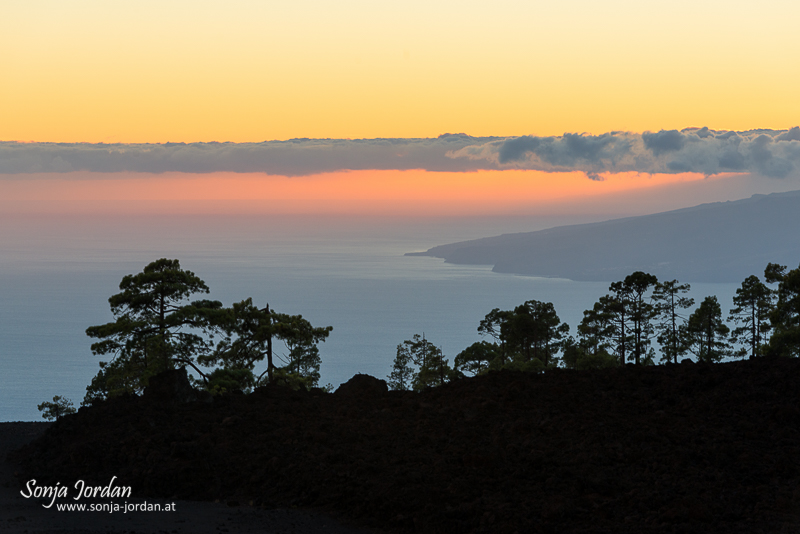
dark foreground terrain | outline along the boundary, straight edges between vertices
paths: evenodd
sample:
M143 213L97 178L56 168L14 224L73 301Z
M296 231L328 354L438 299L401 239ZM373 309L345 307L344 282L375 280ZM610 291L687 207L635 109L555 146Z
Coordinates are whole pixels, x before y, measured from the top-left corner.
M80 478L104 486L115 475L119 484L130 485L137 497L218 501L242 508L304 507L325 510L379 531L613 533L800 532L800 360L761 360L711 365L692 364L586 372L556 371L541 375L502 372L460 381L422 393L386 392L384 383L359 375L332 394L295 392L277 387L259 389L255 393L184 403L191 393L181 389L179 381L163 382L143 397L117 399L64 418L14 456L22 479L69 483Z
M41 435L51 424L43 422L0 422L0 533L17 534L103 534L115 533L136 534L219 534L226 532L242 534L367 534L367 530L344 525L327 515L306 509L274 508L267 509L244 506L230 506L226 503L145 498L134 492L132 498L97 498L89 501L107 507L112 503L174 505L174 511L161 511L110 512L106 509L95 511L59 511L56 504L45 509L51 499L26 498L22 496L30 479L23 480L15 465L4 461L8 452L17 448ZM69 498L58 499L57 503L74 503L75 489L71 487ZM74 480L61 479L61 483L73 484Z

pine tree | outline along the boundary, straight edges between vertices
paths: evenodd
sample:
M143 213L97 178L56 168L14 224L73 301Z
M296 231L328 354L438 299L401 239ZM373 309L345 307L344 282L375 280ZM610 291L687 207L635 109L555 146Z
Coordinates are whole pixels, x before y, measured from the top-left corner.
M513 316L513 311L502 311L497 307L486 315L484 319L479 322L478 331L480 335L492 337L499 346L499 356L498 367L505 366L510 357L507 342L510 336L510 321Z
M761 282L758 277L753 275L745 279L733 298L734 308L730 311L729 320L740 326L732 330L732 342L741 343L747 346L734 354L741 357L748 355L751 359L761 355L763 347L768 340L768 334L771 328L769 321L769 316L773 308L774 292Z
M724 357L730 355L731 348L728 342L729 327L723 322L721 309L716 296L708 296L691 315L686 326L687 338L691 349L697 356L699 362L718 362Z
M43 402L37 406L38 410L42 412L42 417L47 420L51 421L60 419L62 416L74 413L76 411L71 400L58 396L54 396L52 402Z
M480 374L490 369L492 365L499 361L501 355L500 348L497 344L484 341L480 341L472 344L456 356L454 360L454 370L458 373L464 374L468 373L473 376Z
M645 361L652 362L652 351L649 347L653 333L652 320L656 315L654 306L646 296L649 290L658 283L657 278L653 275L641 271L637 271L626 277L623 283L627 291L629 306L629 311L628 315L631 323L632 349L636 366Z
M458 377L458 373L451 368L441 349L427 340L424 335L415 334L411 340L406 340L397 347L397 354L394 361L392 373L388 376L390 388L402 390L409 389L419 391L429 387L440 386Z
M508 344L516 348L517 352L517 359L523 364L537 360L545 367L557 364L556 355L560 348L562 340L569 330L569 325L561 322L552 303L530 300L515 308L512 316L510 316L508 328Z
M615 330L612 315L602 300L594 304L592 310L585 310L583 313L584 317L578 326L577 331L581 339L580 344L588 354L593 355L599 354L603 352L608 353L611 346Z
M108 298L115 322L87 328L86 335L100 340L90 346L94 355L112 355L111 362L100 362L101 370L88 387L85 402L120 394L141 392L152 375L174 368L177 363L195 367L195 356L211 349L210 339L214 329L214 317L223 308L219 301L200 300L189 303L186 299L197 293L209 293L207 285L191 271L183 270L178 260L159 259L147 265L140 274L124 276L119 286L121 292Z
M787 267L769 263L765 271L765 278L768 283L778 283L777 293L777 300L773 309L770 314L770 320L773 330L769 346L769 355L791 356L796 357L800 356L800 267L787 272Z
M625 365L627 362L627 354L632 341L630 334L627 328L629 320L630 310L630 294L629 289L621 282L615 282L610 285L609 290L611 293L600 298L598 303L603 311L610 319L612 326L612 347L614 351L618 356L620 361L620 365Z
M310 388L319 385L321 359L317 345L329 336L332 327L315 327L300 315L290 315L276 312L267 306L261 310L248 298L225 309L217 318L217 326L225 335L212 353L199 357L199 362L206 366L220 365L224 369L234 370L245 369L252 372L258 362L267 359L267 369L258 376L253 378L253 384L260 384L266 374L268 383L279 381L295 386ZM273 350L273 340L283 340L287 350L283 367L276 365Z
M678 357L686 353L688 349L681 334L688 318L681 314L679 310L686 310L694 305L694 299L684 296L690 289L690 284L679 284L677 279L656 284L653 294L653 298L656 303L656 315L660 320L657 326L658 332L657 340L661 347L662 361L678 363Z
M392 370L388 377L388 384L390 388L394 390L405 391L410 390L415 373L413 366L413 361L408 342L397 345L397 352L393 364Z

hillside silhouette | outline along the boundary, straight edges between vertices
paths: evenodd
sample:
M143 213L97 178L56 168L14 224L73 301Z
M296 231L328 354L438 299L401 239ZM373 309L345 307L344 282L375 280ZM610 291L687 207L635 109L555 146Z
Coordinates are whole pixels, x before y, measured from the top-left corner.
M648 215L587 224L563 226L532 232L510 234L437 246L426 251L405 254L443 258L448 263L492 265L495 272L571 279L578 281L610 281L620 279L634 271L644 271L663 279L677 279L687 282L739 282L752 273L761 271L768 262L796 265L800 239L800 191L755 196L744 200L704 204L689 208Z
M800 359L760 358L712 365L687 363L651 367L629 366L588 372L556 370L541 374L502 371L456 381L420 392L387 391L385 382L359 374L332 394L320 390L298 391L274 385L258 388L250 395L232 394L192 401L182 369L155 379L144 395L115 397L61 418L44 436L16 453L21 478L70 484L77 479L106 484L112 476L135 489L136 497L160 497L227 502L232 505L263 507L295 506L329 510L381 532L586 532L599 533L732 532L737 533L796 532L800 525L800 388Z

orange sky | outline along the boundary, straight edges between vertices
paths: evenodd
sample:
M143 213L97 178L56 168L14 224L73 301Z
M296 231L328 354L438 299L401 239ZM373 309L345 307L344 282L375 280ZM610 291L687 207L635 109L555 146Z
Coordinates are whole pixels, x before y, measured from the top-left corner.
M132 3L91 0L22 2L5 1L0 19L0 141L139 143L215 141L252 142L296 138L369 139L387 137L435 137L446 132L485 136L560 135L565 132L655 131L705 126L718 130L787 129L800 124L800 102L794 89L800 85L800 40L795 37L800 3L788 0L763 0L759 3L731 0L644 2L637 0L565 0L561 2L418 0L379 2L365 0L266 2L255 0L142 0ZM710 180L698 175L607 175L604 182L589 181L582 173L547 174L534 171L435 173L419 171L361 171L292 178L247 174L178 175L88 174L0 177L0 212L99 211L386 213L410 214L525 213L561 205ZM685 196L683 205L695 204L693 196Z
M588 180L583 173L548 173L527 170L483 171L462 173L389 170L385 171L351 171L290 178L260 174L217 173L204 175L169 173L158 175L127 173L83 173L27 175L18 179L0 180L0 210L7 213L74 213L78 212L119 213L163 212L168 213L305 213L328 214L418 215L523 214L550 211L567 202L577 202L634 192L658 191L667 187L706 181L702 175L688 173L651 175L624 173L605 175L603 181ZM711 180L725 180L721 174Z

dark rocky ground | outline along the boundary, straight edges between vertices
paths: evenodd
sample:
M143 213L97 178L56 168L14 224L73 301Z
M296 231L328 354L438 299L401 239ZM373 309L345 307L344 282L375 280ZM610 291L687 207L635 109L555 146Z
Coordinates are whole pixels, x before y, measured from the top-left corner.
M711 365L688 364L645 368L624 368L591 372L556 371L541 375L501 372L453 383L424 393L388 392L379 381L358 375L334 394L296 392L276 387L204 401L181 403L173 385L141 397L115 399L63 419L12 457L23 480L69 481L82 479L106 486L113 475L140 497L216 501L242 509L300 507L326 511L376 531L610 533L799 532L800 524L800 360L761 360Z
M125 502L175 505L174 512L139 511L126 513L58 511L55 506L43 508L50 500L27 499L20 495L30 478L24 479L15 464L2 461L10 450L16 449L42 434L51 424L42 422L0 422L0 533L41 534L106 534L110 533L141 534L220 534L228 532L239 534L367 534L367 530L344 525L327 515L304 509L278 508L269 509L196 501L184 501L172 499L137 498L137 492L129 499L95 499L90 502L101 504ZM68 497L57 502L74 502ZM76 491L71 487L71 498Z

